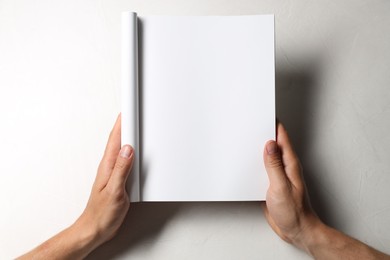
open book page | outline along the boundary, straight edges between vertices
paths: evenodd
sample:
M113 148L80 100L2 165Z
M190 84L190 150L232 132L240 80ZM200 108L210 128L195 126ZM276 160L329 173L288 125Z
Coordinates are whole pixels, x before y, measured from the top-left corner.
M138 17L139 68L139 145L140 161L139 192L141 201L217 201L264 200L268 183L268 179L264 168L262 156L264 145L267 140L275 138L274 54L274 17L270 15L255 15L251 16L233 16L186 17L152 16Z

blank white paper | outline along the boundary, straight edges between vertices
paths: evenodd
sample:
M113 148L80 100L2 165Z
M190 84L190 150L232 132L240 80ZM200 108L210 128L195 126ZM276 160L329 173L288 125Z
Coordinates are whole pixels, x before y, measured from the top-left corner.
M139 189L141 201L233 201L264 200L268 185L268 181L263 162L263 151L266 141L275 138L274 29L274 15L253 15L251 16L221 16L197 17L147 16L138 18L139 68L139 94L140 164Z

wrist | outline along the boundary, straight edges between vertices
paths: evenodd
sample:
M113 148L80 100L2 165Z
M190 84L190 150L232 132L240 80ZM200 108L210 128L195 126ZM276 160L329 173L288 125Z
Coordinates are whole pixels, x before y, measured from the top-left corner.
M310 255L314 257L315 253L319 248L326 247L331 241L331 232L332 234L331 228L324 224L317 216L313 215L308 220L308 222L298 238L294 242L295 245L299 247L305 251Z
M83 255L85 256L87 255L99 246L101 243L100 244L99 234L96 228L92 226L88 223L81 217L72 225L68 228L71 238L72 236L72 241L74 241L78 251Z
M327 231L328 227L314 214L308 214L301 223L300 231L295 237L291 239L291 243L307 252L308 254L312 255L313 249L317 247L322 244L326 243L327 237Z

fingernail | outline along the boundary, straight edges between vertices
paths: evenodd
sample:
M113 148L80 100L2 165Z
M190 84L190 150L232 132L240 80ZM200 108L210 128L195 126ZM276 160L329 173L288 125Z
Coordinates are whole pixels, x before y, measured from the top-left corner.
M122 146L122 147L120 151L120 156L123 158L130 158L131 154L132 155L133 150L129 145L126 145Z
M278 152L278 147L276 142L272 141L273 142L269 142L266 146L267 153L270 155L274 154Z

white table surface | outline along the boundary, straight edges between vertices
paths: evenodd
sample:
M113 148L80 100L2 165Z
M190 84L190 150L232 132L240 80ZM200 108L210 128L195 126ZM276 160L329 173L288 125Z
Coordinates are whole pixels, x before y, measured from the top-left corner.
M302 160L305 176L314 208L325 222L385 252L390 254L390 123L390 1L384 1L178 1L28 1L0 0L0 259L12 258L30 249L72 223L83 210L110 130L119 111L120 59L120 11L134 10L142 14L215 15L264 14L274 13L276 24L276 69L277 115L287 128ZM91 259L310 259L305 254L279 239L267 224L258 203L147 203L132 205L124 226L118 236L91 255Z

